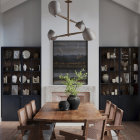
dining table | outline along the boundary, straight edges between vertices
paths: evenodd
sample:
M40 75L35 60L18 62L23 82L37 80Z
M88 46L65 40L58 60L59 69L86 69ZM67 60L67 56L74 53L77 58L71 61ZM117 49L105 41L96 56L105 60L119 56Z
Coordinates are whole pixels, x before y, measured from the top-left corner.
M60 123L83 123L87 120L95 120L102 119L102 116L98 109L97 109L93 103L80 103L80 104L77 110L73 110L61 111L59 109L59 103L53 102L48 102L43 105L43 106L34 117L33 119L41 124L42 123ZM39 139L41 139L42 135L42 134L41 130L38 135ZM52 135L55 139L55 134L54 129Z
M48 102L44 104L44 105L35 116L34 119L36 121L41 121L50 123L67 122L85 122L85 120L94 120L101 119L102 117L101 113L99 111L95 106L93 103L80 103L80 104L77 110L70 110L64 111L60 111L58 106L59 104L60 103L52 102Z

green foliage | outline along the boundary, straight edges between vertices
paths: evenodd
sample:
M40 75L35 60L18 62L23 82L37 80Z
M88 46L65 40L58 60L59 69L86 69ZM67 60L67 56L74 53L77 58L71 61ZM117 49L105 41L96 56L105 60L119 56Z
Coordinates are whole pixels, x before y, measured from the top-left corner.
M61 75L58 77L62 80L64 80L64 82L61 82L65 85L66 85L65 93L69 95L75 95L75 96L79 93L78 88L82 86L83 84L83 82L81 82L82 80L87 79L87 72L86 74L84 69L83 69L79 72L75 71L75 73L76 77L72 78L71 79L69 75L68 72L65 76Z

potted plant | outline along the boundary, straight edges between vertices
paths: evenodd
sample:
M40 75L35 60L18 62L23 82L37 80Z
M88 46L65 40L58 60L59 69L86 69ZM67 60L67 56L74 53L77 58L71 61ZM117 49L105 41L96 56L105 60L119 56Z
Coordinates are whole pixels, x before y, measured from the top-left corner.
M70 77L70 76L67 72L67 74L63 76L64 75L60 75L59 78L62 80L64 80L64 82L61 82L65 85L66 85L65 93L68 95L67 101L68 101L70 105L70 109L73 110L79 109L78 108L78 107L80 103L80 98L76 95L79 93L78 88L82 86L84 83L83 84L82 80L87 79L87 72L86 74L84 69L83 69L79 72L75 71L75 77Z

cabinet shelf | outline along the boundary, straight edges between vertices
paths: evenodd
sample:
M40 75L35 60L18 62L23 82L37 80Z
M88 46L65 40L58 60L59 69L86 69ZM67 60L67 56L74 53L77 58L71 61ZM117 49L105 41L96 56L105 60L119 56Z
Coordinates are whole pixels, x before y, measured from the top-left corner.
M41 103L41 83L34 84L33 81L33 77L35 82L38 81L42 82L41 81L41 54L41 47L2 47L1 50L1 58L2 62L1 67L2 67L1 78L1 84L2 104L2 120L5 121L13 121L18 119L17 114L17 110L21 108L31 101L31 100L35 100L36 102L37 107L39 110ZM25 57L29 57L28 59L24 59L23 56L23 51L25 55ZM14 82L16 78L17 83L13 83L13 80ZM19 59L13 59L17 57ZM28 51L27 55L25 53ZM30 95L25 95L25 94L29 94ZM26 71L23 70L27 69L26 70ZM24 51L27 50L26 52ZM19 82L22 81L24 82Z

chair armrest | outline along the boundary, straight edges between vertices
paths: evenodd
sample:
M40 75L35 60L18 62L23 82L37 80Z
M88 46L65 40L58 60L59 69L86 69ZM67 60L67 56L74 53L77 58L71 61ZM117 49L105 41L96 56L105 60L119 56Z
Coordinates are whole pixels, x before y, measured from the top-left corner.
M124 126L122 125L117 126L111 125L110 126L106 126L106 131L115 130L123 130L124 128Z
M81 140L85 140L85 137L80 135L67 132L60 130L59 134L66 137L70 137L72 140L76 139Z
M103 110L99 110L100 113L105 113L105 111Z

